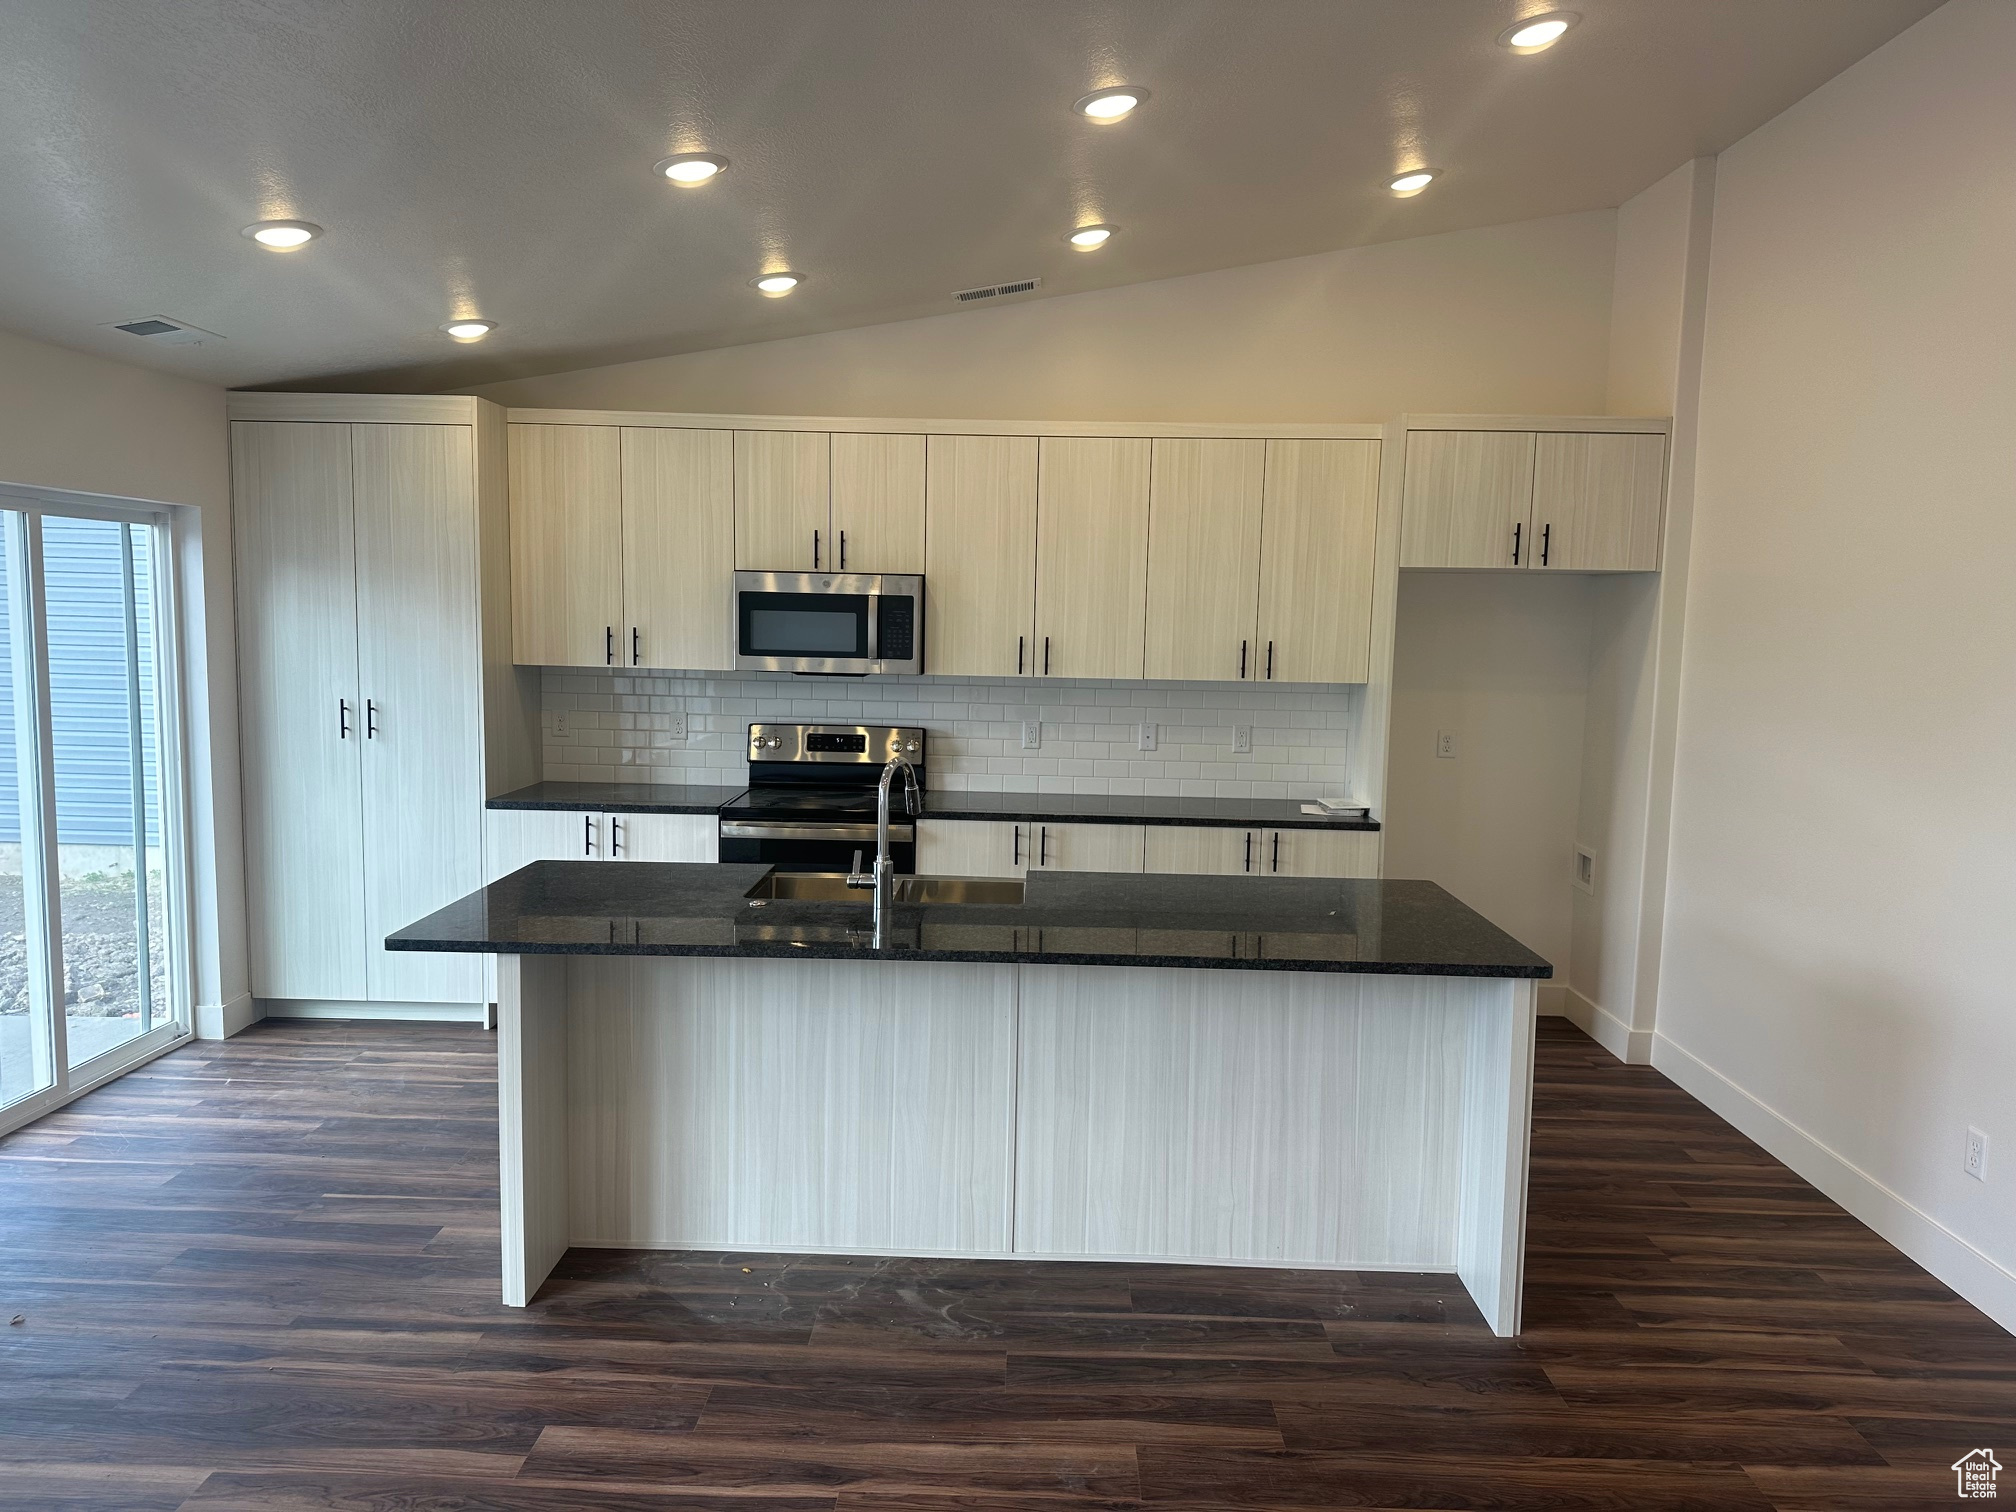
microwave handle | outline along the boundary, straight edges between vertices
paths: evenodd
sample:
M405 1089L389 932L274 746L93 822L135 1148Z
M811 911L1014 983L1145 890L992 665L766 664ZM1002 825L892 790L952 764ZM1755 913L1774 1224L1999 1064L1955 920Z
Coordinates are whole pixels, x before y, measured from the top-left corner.
M867 658L872 663L879 662L881 658L879 643L880 595L871 593L867 597Z

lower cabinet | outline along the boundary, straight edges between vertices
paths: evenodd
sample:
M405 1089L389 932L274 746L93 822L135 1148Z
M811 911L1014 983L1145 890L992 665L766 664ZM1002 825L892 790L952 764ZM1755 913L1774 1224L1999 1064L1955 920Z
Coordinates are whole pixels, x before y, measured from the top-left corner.
M718 823L715 815L660 815L588 811L486 810L485 881L494 881L538 860L629 860L663 862L714 862L717 858Z
M1299 829L1113 824L1053 824L995 821L925 820L918 823L918 872L929 875L974 876L1018 876L1035 869L1176 874L1267 874L1316 877L1378 877L1381 839L1377 831L1320 831Z
M1147 828L1144 871L1165 874L1262 874L1313 877L1375 877L1379 875L1379 833L1375 831L1324 831L1272 828L1224 828L1188 826L1151 826Z

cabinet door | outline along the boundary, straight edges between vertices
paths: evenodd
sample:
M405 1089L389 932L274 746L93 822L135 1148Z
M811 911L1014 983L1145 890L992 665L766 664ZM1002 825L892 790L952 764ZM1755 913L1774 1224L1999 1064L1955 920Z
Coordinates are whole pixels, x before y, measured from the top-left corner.
M509 427L509 476L515 661L526 665L601 666L615 664L615 637L623 622L621 468L620 433L616 427L514 424Z
M1265 870L1271 874L1308 877L1375 878L1380 875L1380 833L1376 831L1316 831L1300 829L1272 829L1263 832L1261 839Z
M604 815L596 812L545 810L490 810L484 812L485 847L484 878L486 885L540 860L594 860L603 858Z
M1021 877L1027 866L1023 827L1010 822L924 819L917 822L917 871L920 875Z
M914 574L925 571L926 442L923 436L837 433L831 437L833 564L839 571Z
M925 651L927 671L935 675L1010 676L1033 669L1037 512L1038 443L1035 437L933 436L928 440Z
M827 433L735 432L734 443L735 565L742 570L793 572L837 570L830 528L830 438Z
M1549 433L1538 436L1534 477L1534 522L1539 538L1529 565L1546 570L1583 571L1653 571L1659 568L1666 441L1662 435Z
M1262 488L1267 443L1259 440L1159 439L1152 443L1145 675L1149 679L1229 681L1258 675L1255 647L1262 527Z
M1523 566L1531 559L1531 524L1535 439L1531 432L1414 431L1407 434L1400 567L1485 568Z
M1140 680L1144 668L1150 444L1141 438L1042 438L1040 442L1034 669L1046 676Z
M609 858L617 860L660 862L715 862L718 857L718 818L714 815L673 815L610 813L603 816Z
M472 429L464 426L360 424L352 427L360 690L366 702L363 749L363 851L365 863L367 990L372 1001L477 1002L484 996L481 958L475 956L385 951L383 937L470 893L481 884L483 796L478 550Z
M734 547L733 441L727 431L624 428L621 433L621 553L624 609L618 663L666 669L725 670L734 667L732 631Z
M1022 847L1029 869L1098 872L1142 872L1144 864L1144 825L1035 823L1022 825Z
M358 695L351 430L342 424L239 422L232 425L241 740L251 985L257 998L363 999L366 993L364 876L360 758L363 730Z
M1256 676L1295 683L1359 683L1369 678L1374 560L1381 443L1371 440L1276 440L1268 442L1260 556L1259 629L1256 641Z
M1247 874L1258 870L1256 858L1261 852L1261 839L1256 829L1152 825L1146 826L1144 871L1161 874Z

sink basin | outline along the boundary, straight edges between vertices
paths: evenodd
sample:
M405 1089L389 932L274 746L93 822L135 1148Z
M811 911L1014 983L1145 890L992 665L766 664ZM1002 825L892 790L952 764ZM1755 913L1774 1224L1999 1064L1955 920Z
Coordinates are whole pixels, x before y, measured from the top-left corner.
M901 904L952 906L1015 906L1023 902L1024 884L1020 879L916 876L900 876L895 879L894 901ZM867 888L848 888L845 873L807 873L772 871L744 895L751 900L791 900L872 906L872 892Z

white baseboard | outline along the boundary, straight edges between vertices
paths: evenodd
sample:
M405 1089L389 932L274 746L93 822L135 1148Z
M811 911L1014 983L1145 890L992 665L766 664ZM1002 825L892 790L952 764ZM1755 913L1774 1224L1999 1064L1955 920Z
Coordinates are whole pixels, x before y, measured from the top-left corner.
M1567 1016L1566 995L1569 990L1563 983L1543 981L1536 984L1536 1013L1540 1016Z
M1653 1064L1653 1031L1634 1030L1624 1021L1587 997L1568 986L1565 1016L1618 1059L1628 1064Z
M264 1016L262 1008L248 991L218 1004L200 1004L195 1007L194 1022L196 1037L205 1040L225 1040L237 1034Z
M265 1017L279 1019L302 1019L487 1023L489 1011L487 1004L404 1003L277 999L259 1000Z
M1661 1034L1655 1034L1651 1062L1654 1067L1934 1275L2008 1331L2016 1334L2016 1275L1782 1115L1733 1080Z

